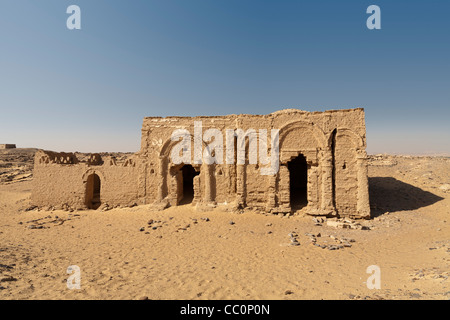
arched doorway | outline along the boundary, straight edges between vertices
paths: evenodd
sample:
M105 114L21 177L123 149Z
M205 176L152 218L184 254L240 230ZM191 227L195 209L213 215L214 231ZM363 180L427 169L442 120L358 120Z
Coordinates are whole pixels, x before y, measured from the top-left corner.
M288 166L290 181L290 199L291 209L294 211L300 210L307 205L307 164L306 159L301 153L300 155L288 162Z
M200 172L196 171L192 165L185 165L181 168L182 176L182 183L183 189L182 194L182 198L179 203L179 205L189 204L193 202L194 196L194 177L198 175L199 175Z
M85 202L86 206L90 209L94 209L95 210L100 207L101 203L101 199L100 195L101 191L101 182L100 178L97 174L93 173L88 176L86 184L86 198Z

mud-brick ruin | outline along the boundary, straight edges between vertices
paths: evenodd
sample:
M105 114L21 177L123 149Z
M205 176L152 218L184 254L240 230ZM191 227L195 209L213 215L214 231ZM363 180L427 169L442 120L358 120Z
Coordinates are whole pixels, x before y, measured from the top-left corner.
M185 117L148 117L143 120L141 147L139 152L118 158L111 154L104 155L92 154L84 159L78 159L74 153L59 153L47 151L37 151L35 161L32 198L33 205L41 207L84 209L151 204L151 209L160 210L170 206L193 205L199 210L209 210L213 208L228 210L241 210L247 208L275 214L303 214L360 218L370 218L368 187L366 145L364 109L354 109L319 112L308 112L295 109L282 110L266 115L240 115ZM171 138L175 129L185 129L192 134L192 144L194 144L195 123L201 121L203 133L210 128L218 129L223 133L225 145L226 130L267 129L270 148L270 129L279 129L279 170L273 175L261 175L261 164L248 162L248 138L246 146L246 161L242 163L196 163L193 150L190 163L174 163L170 153L180 142ZM208 141L201 142L204 149ZM237 142L233 144L234 149L235 155Z
M16 145L14 144L0 144L0 150L3 149L15 149L16 147Z

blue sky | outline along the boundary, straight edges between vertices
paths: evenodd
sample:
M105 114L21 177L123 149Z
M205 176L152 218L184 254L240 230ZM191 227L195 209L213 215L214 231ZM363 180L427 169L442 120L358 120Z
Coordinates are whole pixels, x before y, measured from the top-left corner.
M140 144L140 131L143 117L177 115L265 114L284 108L297 108L309 111L362 107L366 109L368 153L450 153L450 25L448 21L450 1L438 0L407 1L349 0L342 1L258 0L132 0L128 1L98 0L0 0L0 143L15 143L20 147L35 147L58 151L138 151ZM81 30L67 30L67 7L73 3L81 8ZM381 30L368 30L366 8L374 3L381 8Z

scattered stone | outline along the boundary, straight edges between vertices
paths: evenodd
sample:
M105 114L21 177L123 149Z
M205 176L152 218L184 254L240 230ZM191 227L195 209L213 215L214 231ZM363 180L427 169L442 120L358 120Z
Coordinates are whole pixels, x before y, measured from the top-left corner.
M346 218L342 219L335 219L327 220L327 226L333 227L335 228L350 229L369 230L370 230L370 226L361 225L359 222Z
M14 267L12 266L2 264L0 264L0 268L8 269L12 269Z
M439 188L441 191L448 192L450 191L450 184L444 184L439 187Z
M29 224L28 229L42 229L45 227L41 225L30 225Z
M343 224L338 221L334 220L328 220L327 222L327 226L334 227L341 227Z
M312 218L313 222L317 224L321 224L324 223L325 220L321 217L316 217Z
M330 250L335 250L352 247L352 244L349 242L355 242L355 240L347 238L343 238L339 239L337 236L333 235L329 235L328 237L335 241L338 244L329 244L328 245L327 240L322 240L322 244L317 243L319 239L322 235L319 233L315 234L311 233L305 233L306 236L308 236L312 245L322 248L322 249L327 248Z
M37 209L38 209L38 207L34 205L33 205L29 207L24 210L25 211L27 212L30 211Z
M291 239L291 241L290 245L293 246L300 246L300 243L295 239Z
M345 247L352 247L352 245L350 243L346 242L344 242L343 245Z
M291 243L289 244L292 246L299 246L300 244L297 239L298 235L294 232L289 233L288 235L290 238Z
M189 227L190 229L190 224L185 225L187 226L182 227L178 226L178 230L177 228L176 232L181 231L186 231Z
M1 279L0 278L0 282L8 282L17 281L17 279L11 276L7 276L5 277Z
M145 231L145 228L143 227L141 227L139 231L142 231L140 232Z
M229 222L230 225L234 225L236 223L232 221Z
M294 293L294 292L290 290L286 290L284 294L286 295L290 295Z
M321 237L321 234L319 233L305 233L306 236L313 237Z

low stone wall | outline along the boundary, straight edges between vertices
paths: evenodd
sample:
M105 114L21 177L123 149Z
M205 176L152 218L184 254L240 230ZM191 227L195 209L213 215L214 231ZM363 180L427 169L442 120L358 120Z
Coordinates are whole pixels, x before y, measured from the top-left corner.
M14 144L0 144L0 149L12 149L16 148L16 145Z

